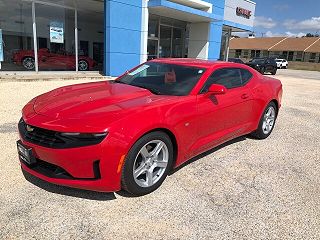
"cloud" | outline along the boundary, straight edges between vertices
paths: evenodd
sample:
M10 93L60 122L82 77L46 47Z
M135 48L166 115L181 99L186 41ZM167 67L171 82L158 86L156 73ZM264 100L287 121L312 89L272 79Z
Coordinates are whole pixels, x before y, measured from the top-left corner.
M298 33L293 33L289 31L288 30L285 34L287 35L285 36L292 37L299 37L300 38L306 35L307 34L302 32Z
M311 17L313 18L302 20L303 21L290 20L286 20L283 25L289 30L293 30L312 31L319 31L320 29L320 17Z
M269 30L269 31L262 33L257 32L255 33L256 37L263 37L261 36L266 37L302 37L306 35L307 34L302 32L296 33L295 33L288 31L284 33L274 32L273 32ZM242 37L247 37L245 36L239 36Z
M277 24L272 18L268 18L261 16L256 16L254 20L254 26L257 27L264 27L262 28L270 29L276 26Z
M284 36L284 34L278 33L274 33L271 31L267 31L265 34L266 37L277 37Z
M247 37L249 36L249 33L247 32L236 32L231 35L242 37L240 38Z

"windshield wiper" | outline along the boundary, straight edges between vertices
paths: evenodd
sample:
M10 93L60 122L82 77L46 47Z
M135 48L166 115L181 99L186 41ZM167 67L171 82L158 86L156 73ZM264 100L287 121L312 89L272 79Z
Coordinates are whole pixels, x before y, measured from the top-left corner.
M138 85L133 85L132 83L132 86L134 86L142 88L147 90L156 95L161 95L161 92L158 91L154 89L146 87L147 86L141 85L136 84Z
M116 83L128 85L134 86L145 89L156 95L161 95L161 92L158 91L151 88L149 88L143 85L133 84L128 83L118 80L111 80L112 83Z
M111 80L112 83L116 83L129 85L131 84L124 82L120 80Z

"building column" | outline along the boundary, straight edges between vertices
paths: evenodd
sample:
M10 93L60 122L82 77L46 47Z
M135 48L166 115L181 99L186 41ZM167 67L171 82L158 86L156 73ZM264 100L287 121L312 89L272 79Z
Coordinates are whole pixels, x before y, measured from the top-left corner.
M142 21L141 28L141 50L140 63L147 61L148 55L147 51L148 39L148 31L149 15L148 4L148 0L142 0L142 18L141 23Z
M224 56L224 60L227 61L228 61L229 57L230 45L229 47L230 41L230 40L232 32L231 28L229 28L228 31L226 41L225 51Z
M112 0L105 0L105 27L104 32L105 36L104 61L104 74L110 76L118 76L137 65L141 62L142 47L141 40L143 35L142 30L142 13L145 0L120 0L116 1Z
M32 14L33 30L33 41L34 51L35 67L35 71L37 72L39 71L38 58L38 51L37 34L36 17L35 3L33 0L32 5Z
M221 43L223 26L222 21L220 22L212 22L210 25L209 44L209 52L208 59L211 60L218 60L220 57Z

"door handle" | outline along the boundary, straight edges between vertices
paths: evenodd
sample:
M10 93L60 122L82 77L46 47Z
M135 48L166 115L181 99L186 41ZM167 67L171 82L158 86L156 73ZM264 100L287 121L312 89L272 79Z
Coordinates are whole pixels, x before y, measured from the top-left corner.
M246 99L249 98L249 94L242 94L241 97L242 99Z

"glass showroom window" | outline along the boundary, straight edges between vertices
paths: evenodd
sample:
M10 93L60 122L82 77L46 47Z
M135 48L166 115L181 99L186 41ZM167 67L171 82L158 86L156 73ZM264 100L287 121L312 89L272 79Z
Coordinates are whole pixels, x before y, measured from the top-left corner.
M101 71L103 70L104 52L104 23L103 2L94 2L96 11L88 10L91 3L92 2L87 1L83 1L77 6L79 7L78 14L78 45L79 61L78 59L79 67L78 65L79 71L83 71L94 70Z
M51 70L64 71L62 70L72 71L76 70L75 43L75 36L74 32L75 26L75 10L56 6L37 4L35 5L37 32L38 60L39 70Z
M32 18L32 3L16 0L0 0L0 30L1 34L0 39L2 39L1 43L0 52L0 59L3 60L1 66L1 70L6 71L15 71L34 70L34 66L33 43ZM32 59L30 61L26 61L27 56Z

